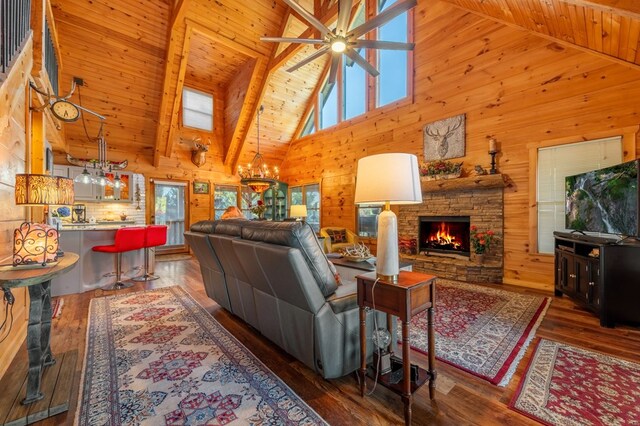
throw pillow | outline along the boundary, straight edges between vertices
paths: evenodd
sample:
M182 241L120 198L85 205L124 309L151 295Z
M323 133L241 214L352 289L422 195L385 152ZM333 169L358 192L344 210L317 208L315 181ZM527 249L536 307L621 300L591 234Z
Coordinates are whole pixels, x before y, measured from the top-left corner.
M330 238L332 244L341 243L346 243L347 241L346 229L327 229L326 231Z

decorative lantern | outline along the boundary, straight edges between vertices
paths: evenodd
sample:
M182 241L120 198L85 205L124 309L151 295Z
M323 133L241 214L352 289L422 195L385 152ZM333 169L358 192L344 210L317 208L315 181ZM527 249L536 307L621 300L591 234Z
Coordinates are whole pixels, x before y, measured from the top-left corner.
M14 232L13 266L26 265L31 265L39 263L44 267L49 263L57 261L58 241L58 233L56 229L45 224L24 222Z

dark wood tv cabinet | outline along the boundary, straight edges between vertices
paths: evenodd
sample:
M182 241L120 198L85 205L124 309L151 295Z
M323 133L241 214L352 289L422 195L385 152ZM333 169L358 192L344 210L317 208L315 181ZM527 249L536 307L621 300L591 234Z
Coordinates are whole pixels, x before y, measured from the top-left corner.
M640 325L640 267L640 243L634 240L618 244L612 239L560 232L554 232L555 240L555 296L567 295L599 316L601 326L613 328L618 321Z

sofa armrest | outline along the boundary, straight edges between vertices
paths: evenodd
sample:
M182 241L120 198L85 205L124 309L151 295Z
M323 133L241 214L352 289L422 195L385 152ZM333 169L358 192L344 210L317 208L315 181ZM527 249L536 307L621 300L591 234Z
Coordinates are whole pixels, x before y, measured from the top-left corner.
M357 291L356 282L347 281L343 283L343 285L339 286L335 293L328 298L327 301L332 310L336 314L358 308L357 299Z

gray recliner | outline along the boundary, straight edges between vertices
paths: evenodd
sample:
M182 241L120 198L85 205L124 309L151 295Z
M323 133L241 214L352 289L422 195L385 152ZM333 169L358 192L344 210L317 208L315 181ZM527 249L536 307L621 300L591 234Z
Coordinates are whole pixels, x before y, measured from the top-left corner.
M359 328L359 315L355 282L339 286L324 253L312 228L304 222L274 222L233 219L221 221L203 221L195 224L184 235L200 263L206 294L229 311L241 318L290 354L326 378L340 377L355 371L360 365ZM367 334L369 341L373 327L373 311L367 311ZM386 315L376 311L377 326L386 327ZM371 356L373 345L368 341L368 357Z

